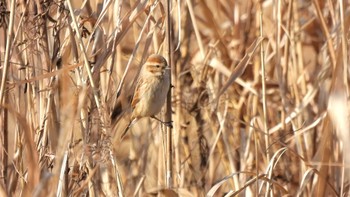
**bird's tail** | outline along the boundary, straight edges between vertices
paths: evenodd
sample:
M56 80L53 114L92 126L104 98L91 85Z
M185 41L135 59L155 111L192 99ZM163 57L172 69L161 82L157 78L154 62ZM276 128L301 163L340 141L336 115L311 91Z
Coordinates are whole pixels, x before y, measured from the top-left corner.
M121 136L121 139L123 139L123 138L126 134L130 127L137 122L138 118L133 118L135 119L132 119L124 130Z

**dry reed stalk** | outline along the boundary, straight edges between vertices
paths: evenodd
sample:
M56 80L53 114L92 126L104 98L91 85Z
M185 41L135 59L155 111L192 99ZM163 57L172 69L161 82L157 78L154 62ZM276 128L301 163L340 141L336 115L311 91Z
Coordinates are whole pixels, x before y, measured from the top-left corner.
M12 44L12 36L13 32L14 20L15 1L12 1L10 7L11 12L9 20L9 25L6 34L6 40L5 38L2 40L6 42L6 44L4 62L2 71L1 75L0 90L0 105L3 106L7 101L8 96L4 95L5 91L5 87L6 80L8 77L8 68L10 64L10 48ZM0 127L2 131L0 135L0 141L2 146L2 150L0 154L1 161L0 176L5 178L2 182L1 180L1 185L4 189L6 187L6 183L5 179L8 175L7 171L8 157L8 143L9 145L8 140L9 135L8 130L8 113L6 108L2 107L0 109L0 119L2 119L2 123L0 123Z
M271 0L267 1L194 0L152 1L143 0L115 1L92 0L88 1L0 1L0 83L1 181L0 196L146 196L150 195L191 196L296 196L345 196L349 194L348 159L346 153L348 149L349 79L347 33L349 29L349 1L296 1ZM165 120L173 120L174 129L166 129L157 122L145 118L136 124L121 142L118 135L128 120L128 104L140 66L150 53L164 53L172 67L172 90L169 95ZM111 125L110 113L115 105L121 105L118 125Z
M174 63L173 58L173 40L172 42L173 37L172 33L171 33L173 29L172 20L172 16L170 11L171 9L171 4L170 0L165 0L166 14L166 46L168 64L170 64L171 70L170 80L172 84L172 77L173 77L175 72L176 72ZM166 129L166 169L165 173L166 187L168 188L172 188L173 186L173 132L172 128L168 127ZM172 88L170 88L170 89L167 96L166 102L166 106L165 121L168 122L172 122Z

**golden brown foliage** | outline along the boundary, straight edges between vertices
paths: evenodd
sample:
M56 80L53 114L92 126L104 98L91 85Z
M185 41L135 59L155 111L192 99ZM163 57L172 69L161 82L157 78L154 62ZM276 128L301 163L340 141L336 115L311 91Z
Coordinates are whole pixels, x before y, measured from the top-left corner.
M300 1L270 0L260 1L238 0L173 0L169 4L164 0L126 0L104 1L48 0L44 1L0 0L0 169L0 196L206 196L250 196L254 195L277 196L347 196L349 192L350 137L349 112L349 26L350 22L349 1L322 0ZM171 100L167 104L173 123L172 130L152 119L144 118L131 127L126 137L121 141L120 135L130 118L130 102L140 66L152 52L163 54L170 61L172 76ZM157 116L166 121L169 117L162 113ZM110 121L113 109L113 117L118 121Z

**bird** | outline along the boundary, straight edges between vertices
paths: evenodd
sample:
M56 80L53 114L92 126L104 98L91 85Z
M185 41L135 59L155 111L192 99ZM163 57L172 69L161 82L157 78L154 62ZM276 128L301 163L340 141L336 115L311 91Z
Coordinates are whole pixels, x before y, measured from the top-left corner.
M158 54L151 54L141 68L134 93L132 98L131 105L132 109L131 118L129 123L120 137L122 138L127 134L128 129L140 119L146 117L150 117L155 119L167 125L171 126L170 123L162 121L154 116L161 111L161 110L166 100L168 92L170 88L170 68L167 63L166 59L162 56Z

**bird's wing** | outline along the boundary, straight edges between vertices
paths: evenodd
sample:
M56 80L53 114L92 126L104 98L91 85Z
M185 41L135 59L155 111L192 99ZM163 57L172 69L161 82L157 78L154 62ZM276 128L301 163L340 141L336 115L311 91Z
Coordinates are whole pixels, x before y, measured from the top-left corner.
M132 108L135 108L136 105L140 100L142 96L141 87L144 81L144 79L142 78L140 78L137 83L134 93L133 98L131 104Z

